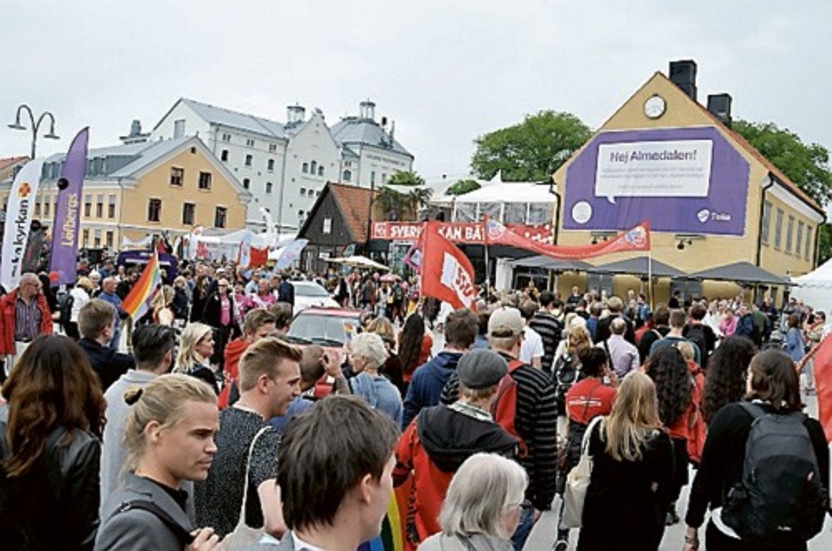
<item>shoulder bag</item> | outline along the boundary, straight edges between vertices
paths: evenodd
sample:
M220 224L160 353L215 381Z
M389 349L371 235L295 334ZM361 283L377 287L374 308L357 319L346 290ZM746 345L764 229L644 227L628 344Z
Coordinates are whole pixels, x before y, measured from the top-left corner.
M566 482L563 500L563 511L560 525L564 528L580 528L582 523L582 516L588 488L590 483L593 466L593 459L589 452L589 446L592 432L603 418L599 415L590 422L583 437L581 454L579 462L568 474Z
M233 531L224 538L221 543L221 548L225 551L229 551L250 546L258 542L265 534L265 526L258 528L252 528L245 524L245 520L246 506L248 493L250 466L251 458L257 439L272 427L268 425L263 427L257 432L252 441L249 448L245 471L243 496L238 523Z

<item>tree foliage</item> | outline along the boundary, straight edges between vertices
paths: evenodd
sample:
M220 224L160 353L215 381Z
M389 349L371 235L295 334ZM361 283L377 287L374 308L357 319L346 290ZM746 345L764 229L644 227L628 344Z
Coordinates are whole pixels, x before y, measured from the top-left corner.
M387 184L395 186L421 186L425 184L424 180L418 173L406 171L398 171L391 174L390 178L388 179Z
M592 131L576 116L568 113L546 110L533 115L527 115L521 123L491 132L479 137L475 141L476 149L471 162L472 171L478 178L491 179L498 171L502 171L502 179L508 181L537 181L547 179L579 148L591 137Z
M445 192L446 195L458 196L481 188L480 184L476 180L470 179L461 179L450 186Z
M824 206L832 200L832 170L829 163L830 157L829 151L820 144L805 144L798 135L786 129L782 129L773 123L756 123L738 120L733 123L733 130L743 137L802 190L819 204ZM820 226L819 237L819 265L832 257L832 228L828 223Z
M419 210L427 205L432 195L432 190L424 185L424 179L416 173L400 171L392 174L385 185L381 186L374 200L376 208L384 213L387 218L396 220L411 217L415 218Z

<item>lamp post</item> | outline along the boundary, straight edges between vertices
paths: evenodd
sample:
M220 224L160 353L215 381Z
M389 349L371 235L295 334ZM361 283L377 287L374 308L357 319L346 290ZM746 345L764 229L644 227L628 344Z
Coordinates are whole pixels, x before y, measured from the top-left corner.
M17 109L15 122L7 127L16 130L28 130L21 122L21 112L25 111L29 116L32 134L31 153L31 160L35 160L38 134L41 125L47 117L50 122L49 132L42 137L49 139L59 139L59 136L55 134L55 119L53 114L48 111L43 112L36 120L33 112L29 106L25 104L21 104Z

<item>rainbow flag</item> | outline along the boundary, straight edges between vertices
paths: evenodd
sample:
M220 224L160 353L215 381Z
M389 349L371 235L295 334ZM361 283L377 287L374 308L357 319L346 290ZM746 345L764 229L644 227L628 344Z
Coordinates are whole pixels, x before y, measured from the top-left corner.
M159 266L158 253L155 252L145 267L139 279L138 279L129 293L122 302L121 308L134 319L140 318L148 311L151 301L162 281Z
M356 551L402 551L404 548L401 530L401 520L399 512L398 505L395 495L392 495L388 505L387 514L383 521L381 534L377 537L360 545Z

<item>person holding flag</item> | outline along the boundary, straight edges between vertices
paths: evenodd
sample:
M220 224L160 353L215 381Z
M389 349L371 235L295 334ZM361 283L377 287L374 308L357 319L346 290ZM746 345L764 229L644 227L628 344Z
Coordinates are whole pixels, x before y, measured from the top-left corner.
M159 267L158 253L154 252L139 278L122 302L122 309L134 320L138 320L149 311L151 302L162 282L161 273Z

